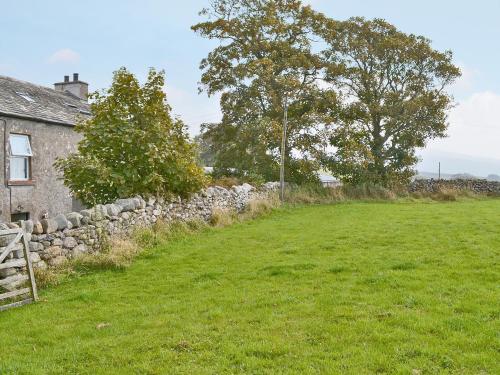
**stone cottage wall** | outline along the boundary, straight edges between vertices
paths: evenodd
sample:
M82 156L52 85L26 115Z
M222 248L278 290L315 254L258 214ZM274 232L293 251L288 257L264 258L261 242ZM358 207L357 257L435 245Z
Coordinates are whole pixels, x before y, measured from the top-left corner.
M461 179L447 180L425 179L416 180L411 183L409 187L409 192L424 192L429 193L436 192L442 189L467 190L472 191L478 194L500 193L500 182L494 181L490 181L483 179Z
M197 218L209 221L214 209L228 209L240 212L253 200L269 198L269 194L276 189L276 184L268 183L258 190L248 184L234 186L230 189L219 187L210 187L192 196L187 200L177 199L172 201L150 198L146 200L140 197L136 197L128 199L120 199L111 204L99 205L90 209L58 215L35 223L31 221L24 222L25 229L28 234L31 258L34 267L43 268L54 266L85 253L98 252L103 239L112 236L128 234L135 228L151 226L159 220L170 221L180 220L184 221ZM0 285L6 289L11 289L24 280L19 269L14 267L0 270ZM11 259L6 261L14 264L16 260L22 257L22 251L11 252ZM0 224L4 229L14 224Z
M64 184L59 173L53 168L53 164L58 157L64 158L69 154L76 151L76 145L82 136L75 132L72 126L51 124L37 121L4 117L0 117L0 126L6 126L5 131L0 132L0 143L3 150L0 154L0 164L4 170L0 178L0 221L11 222L11 214L22 213L29 213L29 218L39 219L46 213L53 216L61 212L72 210L72 198L69 190ZM4 158L9 155L8 135L14 133L29 135L33 154L31 161L31 180L21 185L8 182L9 170L9 164Z

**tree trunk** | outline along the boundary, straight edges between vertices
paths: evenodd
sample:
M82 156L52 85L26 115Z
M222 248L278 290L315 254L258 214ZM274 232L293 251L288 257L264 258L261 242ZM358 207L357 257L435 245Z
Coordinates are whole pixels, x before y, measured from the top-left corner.
M370 170L371 174L372 172L371 181L380 183L385 186L387 182L387 175L385 167L384 146L384 139L381 133L382 131L380 123L380 120L375 120L373 123L373 132L372 130L373 141L371 149L373 157L373 163Z

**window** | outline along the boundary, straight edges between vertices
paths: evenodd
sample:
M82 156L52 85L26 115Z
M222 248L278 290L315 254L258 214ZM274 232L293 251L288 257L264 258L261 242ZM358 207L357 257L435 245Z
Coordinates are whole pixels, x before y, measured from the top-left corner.
M35 102L35 100L26 93L18 92L15 93L24 99L31 103Z
M22 212L24 213L17 213L11 214L11 222L16 222L25 221L29 220L30 215L26 212Z
M32 153L29 136L18 134L10 134L9 140L11 152L10 157L10 180L19 181L25 181L30 180L31 177L30 168Z

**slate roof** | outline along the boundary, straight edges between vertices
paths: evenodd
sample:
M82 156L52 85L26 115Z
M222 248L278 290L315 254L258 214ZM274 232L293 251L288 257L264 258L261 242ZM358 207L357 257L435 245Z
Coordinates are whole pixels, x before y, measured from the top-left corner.
M79 118L85 118L90 116L89 104L69 92L61 92L41 86L0 75L0 114L3 115L31 119L44 122L74 126Z

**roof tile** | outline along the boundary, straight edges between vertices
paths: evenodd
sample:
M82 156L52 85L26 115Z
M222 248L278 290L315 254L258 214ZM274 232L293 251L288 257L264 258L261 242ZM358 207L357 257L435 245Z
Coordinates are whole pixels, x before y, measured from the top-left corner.
M80 118L84 119L90 117L84 113L90 113L89 104L85 101L68 92L61 92L48 88L19 80L4 76L0 76L0 114L29 118L45 121L52 123L58 123L68 125L74 125Z

